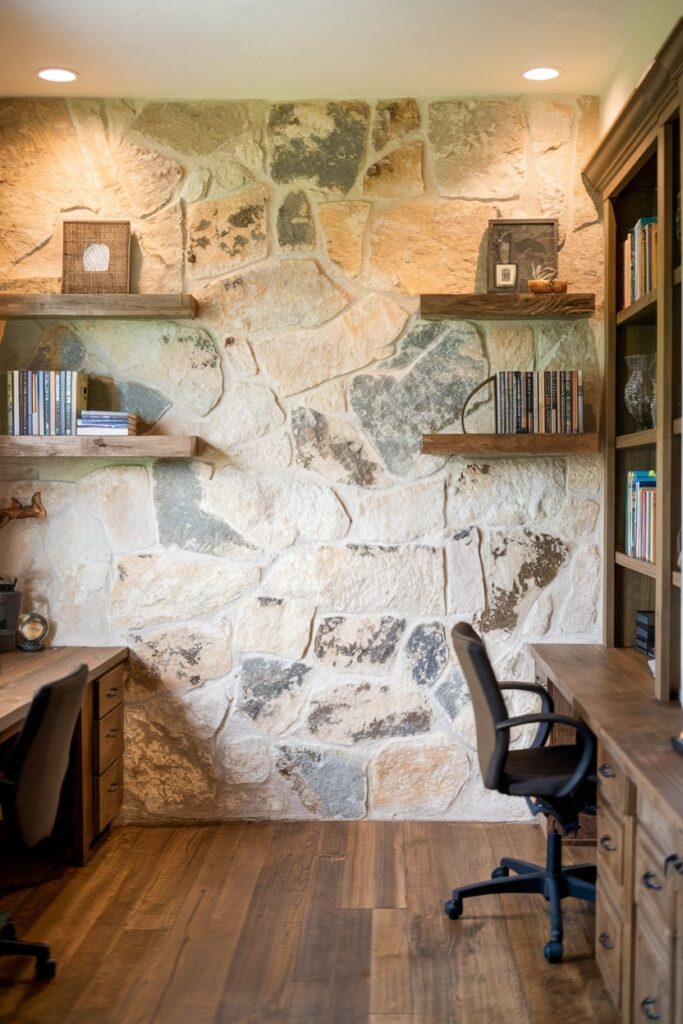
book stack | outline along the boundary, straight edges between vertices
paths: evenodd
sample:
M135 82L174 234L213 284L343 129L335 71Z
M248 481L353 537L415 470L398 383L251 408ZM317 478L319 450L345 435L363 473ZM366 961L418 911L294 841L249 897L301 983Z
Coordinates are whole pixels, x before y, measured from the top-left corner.
M76 434L77 417L87 405L88 384L86 375L74 371L24 370L6 371L0 378L0 430L8 434L17 436L68 435Z
M655 616L653 611L639 610L636 613L635 625L636 623L636 633L634 643L634 647L649 658L655 658Z
M496 433L578 434L584 431L583 398L583 372L579 370L558 370L554 371L501 371L496 374Z
M630 231L624 243L624 306L628 306L653 290L656 286L657 236L657 217L641 217Z
M625 555L649 562L655 562L656 522L656 472L652 470L628 471L626 485L626 523Z
M137 431L137 416L126 412L110 411L84 410L78 418L76 433L81 436L110 436L115 435L122 436L135 435Z

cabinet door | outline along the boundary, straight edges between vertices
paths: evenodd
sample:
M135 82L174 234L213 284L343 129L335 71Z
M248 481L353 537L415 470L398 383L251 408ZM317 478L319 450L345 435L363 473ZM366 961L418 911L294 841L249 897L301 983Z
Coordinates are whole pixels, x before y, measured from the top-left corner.
M634 976L634 1001L633 1016L634 1022L649 1021L661 1024L673 1024L673 990L675 965L673 939L662 945L655 937L641 912L637 912Z
M597 962L607 989L614 1004L618 1009L621 1003L623 931L622 919L607 894L607 889L598 885L596 905L596 932L595 953Z

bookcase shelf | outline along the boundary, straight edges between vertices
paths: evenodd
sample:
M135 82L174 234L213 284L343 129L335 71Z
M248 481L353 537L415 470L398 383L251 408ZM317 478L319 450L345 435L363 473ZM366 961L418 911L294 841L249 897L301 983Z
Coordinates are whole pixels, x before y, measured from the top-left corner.
M629 556L619 551L615 551L615 564L654 579L658 576L656 564Z
M619 435L615 436L615 445L617 449L633 449L653 447L657 444L657 429L650 429L641 431Z
M473 320L518 319L572 319L591 316L595 311L595 295L590 293L531 294L519 293L440 294L426 294L420 296L420 318L435 320L457 318Z
M599 434L589 433L568 435L558 434L521 434L445 433L422 435L422 453L434 455L462 455L470 457L505 457L578 455L597 454L600 449Z
M204 446L201 438L194 436L153 435L127 436L4 436L0 437L0 458L58 457L85 458L191 458L201 454Z
M0 294L0 320L31 318L57 318L61 319L82 318L146 319L192 319L196 317L198 305L193 296L186 294Z
M618 326L651 324L656 324L657 300L657 289L651 291L625 308L619 311L616 316L616 322Z

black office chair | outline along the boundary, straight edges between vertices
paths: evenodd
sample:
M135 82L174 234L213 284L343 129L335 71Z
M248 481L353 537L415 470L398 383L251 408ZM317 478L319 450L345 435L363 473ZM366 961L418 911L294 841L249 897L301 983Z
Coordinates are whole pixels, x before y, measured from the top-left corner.
M9 758L6 771L0 778L0 801L10 837L26 849L32 849L49 836L55 825L63 782L67 771L71 741L82 703L88 675L87 666L81 665L72 674L42 687L35 693L24 724ZM17 940L15 927L8 913L0 912L0 955L27 955L36 957L36 975L42 979L54 978L56 967L47 944Z
M478 757L485 787L502 793L526 798L532 812L554 817L566 834L579 828L579 812L595 813L596 785L594 772L595 742L593 735L584 724L572 718L554 713L552 699L542 687L525 683L497 683L483 641L469 624L459 623L452 630L453 643L469 688L475 717ZM563 868L561 861L561 835L551 830L547 837L546 868L507 857L493 870L490 881L457 887L445 905L445 912L453 920L463 915L463 899L486 894L517 893L542 893L550 903L551 936L544 948L545 958L552 963L560 962L563 952L562 899L571 896L594 902L596 874L595 865L581 865ZM503 696L503 690L519 690L535 693L542 699L542 712L510 718ZM538 729L531 747L515 750L509 748L511 728L538 722ZM569 745L545 746L553 724L569 725L576 730L576 743Z

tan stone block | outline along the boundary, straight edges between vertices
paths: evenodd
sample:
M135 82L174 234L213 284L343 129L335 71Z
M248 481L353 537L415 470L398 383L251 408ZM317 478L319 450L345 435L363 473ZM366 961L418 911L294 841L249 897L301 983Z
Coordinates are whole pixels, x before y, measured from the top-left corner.
M417 482L392 491L372 492L361 492L352 504L352 538L359 541L385 543L401 543L429 536L442 530L445 524L445 486L443 480L437 479Z
M180 153L199 155L209 154L216 150L229 139L243 134L250 126L247 106L239 103L220 101L194 101L190 102L148 102L132 124L134 130Z
M265 258L267 254L267 230L266 199L262 186L249 191L234 194L223 198L207 200L189 205L187 213L188 269L194 278L213 277Z
M381 100L377 102L374 118L372 136L374 148L379 151L390 142L401 138L420 127L420 112L415 99L410 98L395 100Z
M104 525L108 539L114 550L120 552L145 549L157 543L157 532L154 514L150 482L147 469L141 466L109 466L90 474L82 480L79 486L79 496L98 512Z
M397 288L407 294L476 291L481 242L492 210L486 203L439 200L421 202L407 202L379 213L372 223L369 283L380 288Z
M278 381L280 393L289 394L304 390L329 379L361 368L392 353L392 345L406 323L407 313L388 297L370 294L328 324L314 330L289 332L255 343L256 358L262 372Z
M523 190L526 172L526 128L521 100L517 98L484 100L448 100L431 103L429 107L429 137L434 157L434 169L440 193L444 195L476 199L513 198Z
M183 291L182 224L182 213L179 204L171 204L148 219L137 221L132 224L132 233L138 245L131 248L131 291L143 293L170 293Z
M508 370L533 370L535 361L534 340L533 331L529 325L525 324L501 323L490 322L485 324L486 345L491 367L493 372Z
M337 379L321 383L318 387L298 395L296 400L297 404L327 414L336 414L345 413L348 408L348 404L345 379Z
M168 551L154 554L122 556L115 564L114 580L110 596L111 617L119 629L133 631L189 615L198 618L221 609L256 585L261 576L259 567L247 561Z
M236 649L243 653L268 653L291 659L302 658L309 644L314 607L298 602L290 602L280 598L258 597L252 599L241 607L236 627L235 644Z
M360 201L349 201L321 204L318 209L318 214L325 239L329 258L340 266L347 277L352 278L358 276L361 267L363 238L371 204Z
M353 424L338 416L325 415L314 408L298 406L291 412L291 420L297 464L335 482L359 485L365 487L387 487L392 481L376 452ZM312 406L317 391L312 391L307 405Z
M363 193L376 198L391 198L412 197L421 195L424 190L422 171L422 142L417 142L393 150L375 163L367 170L363 184Z
M587 226L568 234L565 243L559 255L559 277L568 281L570 291L591 292L596 293L596 304L599 310L601 304L604 284L604 237L602 223L594 222Z
M371 763L369 773L369 792L371 813L378 817L393 817L420 820L444 816L457 797L470 774L470 760L466 752L455 744L437 736L423 743L390 744Z
M223 620L207 626L201 625L170 627L129 636L128 643L131 655L131 680L127 688L127 698L134 699L146 696L151 692L173 692L180 694L189 688L204 685L207 681L228 675L232 667L230 622Z
M597 546L590 546L576 552L571 565L571 580L566 601L559 614L561 629L564 634L576 635L585 641L600 639L600 628L599 615L602 571L600 552Z
M427 694L416 685L400 684L392 680L385 682L345 682L316 690L311 699L307 714L307 728L310 734L318 740L347 745L392 737L420 735L430 732L432 725L432 713Z

